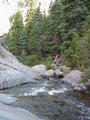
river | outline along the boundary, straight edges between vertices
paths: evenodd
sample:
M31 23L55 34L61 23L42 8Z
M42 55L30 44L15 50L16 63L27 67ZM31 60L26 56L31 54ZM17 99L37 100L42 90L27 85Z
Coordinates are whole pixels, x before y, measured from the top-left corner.
M8 95L13 96L17 98L18 98L17 102L16 102L10 106L17 107L27 110L31 112L39 117L44 120L90 120L90 95L84 95L77 92L74 92L70 86L66 84L61 82L61 79L59 79L53 78L49 80L43 79L39 80L37 83L33 83L25 84L21 86L18 86L14 88L8 89L1 91L0 92L1 93L6 94L10 94Z

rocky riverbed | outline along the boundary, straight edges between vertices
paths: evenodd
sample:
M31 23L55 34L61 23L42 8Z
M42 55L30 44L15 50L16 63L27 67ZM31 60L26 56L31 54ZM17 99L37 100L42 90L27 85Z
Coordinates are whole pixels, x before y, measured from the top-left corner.
M58 79L55 78L47 80L45 79L41 79L36 83L29 83L24 85L9 89L1 91L0 93L2 94L6 94L14 97L17 98L17 101L10 105L8 106L11 106L15 108L18 108L26 110L34 114L43 120L90 120L90 96L89 94L85 96L80 93L72 91L72 87L71 87L67 84L66 83L62 83L62 79Z

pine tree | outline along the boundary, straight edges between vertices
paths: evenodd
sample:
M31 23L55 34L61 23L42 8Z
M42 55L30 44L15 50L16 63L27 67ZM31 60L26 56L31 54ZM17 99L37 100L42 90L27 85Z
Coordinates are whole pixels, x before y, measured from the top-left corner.
M23 19L20 11L18 11L14 16L12 25L9 33L10 37L9 41L10 43L9 45L9 49L13 54L17 56L17 54L18 56L20 51L19 50L19 40L23 27Z
M19 47L22 54L22 51L25 51L27 54L28 50L28 37L27 32L25 27L24 27L20 36L19 41Z
M83 27L83 32L82 34L84 35L80 36L81 35L77 34L76 35L73 39L71 43L71 45L65 52L65 58L66 58L65 60L67 61L68 65L72 67L76 67L81 68L88 69L89 65L90 57L90 46L89 48L90 44L90 16L88 16L86 20L84 27L83 25L84 29Z
M30 0L32 1L27 1L29 9L28 10L26 16L26 27L28 35L29 35L32 29L33 25L32 24L35 11L35 7L34 0Z
M61 4L60 0L56 0L53 4L51 0L51 6L49 11L50 19L51 17L51 22L49 26L50 28L48 29L52 32L50 33L52 37L57 33L58 35L58 25L60 24L61 20L61 13L62 15L61 11L62 13L61 8Z
M40 50L42 46L41 45L42 42L40 36L41 38L42 32L42 15L40 11L40 10L39 6L36 10L36 12L34 14L32 25L33 26L31 31L29 35L29 44L28 44L30 52L31 52L32 55L34 51L35 54L40 54Z
M22 50L22 51L19 57L20 62L24 64L26 63L26 59L27 55L25 50Z
M48 51L52 54L57 54L55 53L59 52L59 50L60 44L59 46L60 42L60 38L58 37L60 37L59 33L58 28L59 25L61 20L60 21L61 17L61 1L60 0L56 0L54 3L51 1L49 9L49 16L46 18L48 19L47 22L47 37L46 41L47 43L47 47Z
M63 0L61 1L62 7L62 14L61 18L62 18L60 26L59 24L59 29L60 33L62 40L61 38L62 42L62 48L61 46L62 51L63 51L69 47L72 39L76 33L82 34L83 30L82 32L82 29L81 29L85 21L86 17L88 14L88 10L85 4L84 0L80 1L82 0Z

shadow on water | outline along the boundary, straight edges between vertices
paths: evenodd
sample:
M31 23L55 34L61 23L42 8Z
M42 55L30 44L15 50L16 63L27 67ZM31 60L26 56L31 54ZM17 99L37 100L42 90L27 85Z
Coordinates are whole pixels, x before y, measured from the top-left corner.
M18 98L18 101L11 106L18 107L25 109L46 120L90 120L90 95L83 95L79 93L75 92L73 92L71 87L69 85L61 83L61 79L56 79L54 78L50 80L46 80L42 79L40 80L36 83L32 83L26 84L22 86L20 86L10 89L2 91L2 93L7 94L9 94Z

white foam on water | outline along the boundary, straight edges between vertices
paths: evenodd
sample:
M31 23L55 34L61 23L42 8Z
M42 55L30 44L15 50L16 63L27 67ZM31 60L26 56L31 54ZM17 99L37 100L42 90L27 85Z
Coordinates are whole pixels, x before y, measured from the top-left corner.
M47 88L44 87L40 87L42 88L33 88L28 92L26 92L22 95L19 96L35 96L39 93L45 92L49 94L50 95L52 95L62 93L68 90L66 89L68 88L62 88L57 90L53 89L55 90L51 90L49 91L45 89Z
M27 92L22 95L26 96L35 96L39 93L44 92L46 91L44 87L40 87L42 88L32 88L27 94Z
M35 96L39 93L43 93L43 92L48 94L49 95L53 95L65 92L66 90L67 92L67 89L64 85L63 88L55 89L54 88L50 90L47 89L47 86L49 86L48 81L45 81L45 82L38 86L36 86L32 88L31 88L18 96Z
M48 91L48 94L51 95L62 93L68 90L66 89L68 88L61 88L63 89L53 90Z
M39 93L46 92L47 90L46 91L46 86L48 86L48 81L45 81L44 83L37 87L32 88L28 91L27 91L21 95L18 96L35 96Z

